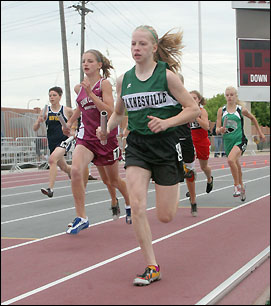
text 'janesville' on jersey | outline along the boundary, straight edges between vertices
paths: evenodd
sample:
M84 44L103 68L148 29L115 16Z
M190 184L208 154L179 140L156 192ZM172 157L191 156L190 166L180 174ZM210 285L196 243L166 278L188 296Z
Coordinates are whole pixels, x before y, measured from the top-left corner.
M93 101L88 97L86 92L84 88L80 86L80 90L76 99L77 105L79 106L81 113L81 123L77 137L81 139L88 140L97 140L96 130L100 124L100 112L97 108ZM102 93L101 86L103 79L102 78L96 82L92 88L92 92L100 99L102 100ZM117 133L117 127L108 135L108 138L115 137Z
M157 117L161 119L166 119L177 115L182 109L181 105L170 95L167 82L166 73L167 64L163 62L159 61L158 62L151 77L145 81L141 81L136 77L135 70L135 66L130 70L126 72L123 78L121 96L125 103L126 108L128 112L128 129L131 131L135 131L141 134L146 135L155 134L148 128L147 124L151 120L146 117L149 115ZM173 127L166 130L165 132L173 131L177 127Z

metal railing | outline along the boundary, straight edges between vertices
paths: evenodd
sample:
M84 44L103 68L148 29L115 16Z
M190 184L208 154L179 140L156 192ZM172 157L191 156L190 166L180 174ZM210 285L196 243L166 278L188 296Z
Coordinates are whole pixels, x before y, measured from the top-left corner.
M39 115L35 113L28 113L22 114L10 111L3 111L1 114L1 169L10 169L10 171L21 171L21 167L34 166L39 167L42 169L46 169L48 165L49 151L48 147L47 134L45 123L42 123L38 131L33 131L33 126ZM71 149L66 156L67 161L71 161L72 156Z
M49 153L48 142L47 137L17 137L14 141L12 137L1 137L1 169L10 169L10 171L22 171L22 167L28 167L32 166L41 168L42 169L46 169L48 164ZM72 156L72 152L74 147L72 147L70 151L67 153L66 160L71 162Z
M46 137L47 133L45 123L41 124L41 125L38 131L33 131L33 126L39 115L35 113L28 113L22 114L10 111L1 112L1 137L11 137L15 140L18 137L34 137L41 136Z

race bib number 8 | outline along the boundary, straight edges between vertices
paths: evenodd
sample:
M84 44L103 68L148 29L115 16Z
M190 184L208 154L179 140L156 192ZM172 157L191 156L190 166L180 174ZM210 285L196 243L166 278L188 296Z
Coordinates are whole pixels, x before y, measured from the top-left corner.
M176 150L178 155L178 161L182 161L183 160L182 153L181 145L179 142L176 146Z

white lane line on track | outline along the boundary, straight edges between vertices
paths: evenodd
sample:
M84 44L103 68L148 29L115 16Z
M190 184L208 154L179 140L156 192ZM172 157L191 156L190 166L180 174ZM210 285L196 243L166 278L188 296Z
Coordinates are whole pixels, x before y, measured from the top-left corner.
M1 305L8 305L43 291L66 281L72 279L90 271L100 267L117 260L121 258L129 255L141 249L137 247L122 253L103 261L74 273L70 275L49 283L45 285L29 291L25 293L8 300L1 303ZM168 239L181 233L203 224L236 210L251 204L267 196L262 196L246 203L239 205L239 206L213 216L199 222L187 227L152 241L152 244L158 243L164 240Z
M1 195L1 199L2 198L13 196L18 196L27 194L32 193L30 194L35 193L41 193L40 189L35 190L28 191L17 193L5 195ZM67 185L69 186L55 187L54 186L54 191L57 190L63 189L65 188L69 188L70 190L71 186L72 185ZM88 182L88 185L89 183L93 185L93 184L104 183L100 180L98 181L92 181L90 182L92 183ZM32 185L26 185L28 186L23 186L26 188ZM42 183L40 184L44 185L44 183ZM37 185L36 183L35 186ZM60 182L59 180L58 182ZM61 182L63 182L62 180Z
M22 188L34 186L46 183L48 183L49 175L46 175L46 177L41 177L37 176L33 178L29 179L23 178L20 180L14 180L14 178L9 181L4 179L2 175L1 178L2 183L6 184L13 183L17 183L30 181L43 179L46 181L44 182L42 181L38 183L33 184L16 186L10 187L2 187L2 189L7 190L9 190L13 188ZM69 180L68 176L64 174L65 175L57 175L57 178L64 178L61 180L55 182L62 182L69 181ZM121 175L123 175L126 173L123 171L119 171L120 176ZM95 176L94 172L93 175L94 177L99 176L99 174L98 172ZM67 179L64 179L65 178Z
M48 177L44 177L40 178L41 177L36 177L29 179L18 180L4 181L2 178L2 184L8 184L13 183L11 184L19 183L23 182L24 183L32 181L38 181L38 183L31 184L27 185L14 186L10 187L4 187L1 189L5 189L18 188L22 188L32 186L43 185L47 183L48 183L49 177L48 175ZM56 180L56 182L65 182L70 180L67 175L63 176L57 176L56 178L62 180ZM125 175L122 173L120 173L120 176ZM99 173L97 176L98 177ZM64 179L61 179L62 178Z
M215 305L232 290L238 286L241 282L266 260L270 257L270 245L248 262L232 275L222 283L196 303L195 305Z
M73 207L63 209L49 212L20 218L15 219L1 222L1 225L21 221L38 217L40 217L52 214L59 213L70 210L74 209L74 205ZM111 201L111 199L106 199L108 200L104 200L92 203L85 204L85 207L90 206L97 205L103 203L105 203ZM43 200L36 200L38 201L34 201L17 204L12 204L2 208L7 208L13 206L39 202L40 201L45 201ZM252 182L266 178L270 177L270 175L266 176L264 176L256 179L245 181L246 184ZM221 188L212 190L212 193L220 191L228 188L232 188L232 184L229 184L231 185ZM203 194L197 194L197 197L202 196L207 194L205 193L201 193ZM156 190L152 189L154 190L148 190L148 193L154 192ZM183 201L187 199L186 197L182 199L179 201ZM123 199L123 197L118 197L118 199ZM217 178L225 177L224 175ZM232 174L225 175L225 176L228 176ZM58 198L62 197L66 197L64 196L61 196ZM197 181L195 182L199 182L201 181ZM47 199L45 200L49 200L51 199ZM207 179L203 180L206 181L206 180ZM108 189L103 189L106 190Z
M4 187L3 186L2 190L8 190L14 188L21 188L39 185L42 184L46 183L44 182L43 182L36 184L32 184L25 186ZM210 164L210 166L214 166L219 167L228 163L227 162L226 160L225 163L221 162L216 162L216 160L212 160L212 161ZM126 174L125 173L125 169L120 165L119 169L119 173L122 175ZM67 177L67 175L59 171L57 178ZM2 175L1 178L2 178L2 182L11 183L5 179L5 175ZM200 168L200 166L197 162L196 169L198 172L202 172ZM266 164L265 162L261 160L262 161L258 161L258 166L259 164L263 165L267 165ZM14 177L12 177L12 183L21 182L22 180L20 180L14 181ZM253 165L253 162L251 161L246 161L246 164L249 165ZM32 180L36 178L30 179L21 178L23 179L24 182ZM94 175L94 172L93 175L99 176L99 174L97 170ZM260 168L271 167L269 166L264 166L266 167L256 168L257 169L262 169ZM229 166L227 166L223 169L229 169ZM62 182L67 181L63 179L62 181L58 181L58 182ZM46 182L48 182L48 177L46 177ZM48 175L49 170L47 173L43 173ZM26 174L21 174L24 175L29 175L28 173ZM216 170L222 170L220 169L213 169ZM240 161L242 167L242 160L241 162ZM30 174L33 175L33 174L34 173ZM37 173L40 174L42 173Z
M43 199L31 201L19 203L6 205L2 205L1 208L7 208L19 205L32 204L37 203L35 202L50 201L53 199L46 198L44 199ZM15 194L5 195L1 195L1 198L12 196L22 195L30 193L39 192L39 193L42 191L38 190L33 190L35 191L29 191ZM65 197L72 196L72 192L71 194L66 194L62 196L59 196L53 198L56 199ZM71 188L71 186L63 186L65 187L60 187L54 188L54 191L61 189L67 188ZM243 171L243 173L259 170L260 169L248 169L250 170ZM92 185L100 183L104 184L103 183L102 181L95 182L97 181L95 181L91 182ZM219 178L226 176L231 176L231 174L227 174L227 175L216 177L215 178L216 181L218 177ZM196 183L204 182L206 179L198 181L197 179ZM87 191L86 194L97 191L98 190L93 190L95 191ZM223 170L221 169L215 169L217 170L212 170L214 171ZM105 190L103 189L99 189L103 191ZM204 173L202 172L201 172L202 174Z
M39 202L50 201L52 201L52 199L47 197L48 198L41 199L30 201L19 203L7 205L1 205L1 208L10 208L15 206L19 206L29 204L35 204ZM86 196L88 194L97 192L102 191L108 191L107 187L102 189L99 189L88 191L85 192ZM54 197L53 200L55 200L66 197L70 197L73 195L71 194L65 194L65 195Z

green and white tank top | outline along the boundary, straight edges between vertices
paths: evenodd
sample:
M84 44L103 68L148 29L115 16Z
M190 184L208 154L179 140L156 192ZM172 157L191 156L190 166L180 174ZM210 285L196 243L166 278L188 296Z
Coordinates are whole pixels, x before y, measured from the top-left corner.
M225 134L223 136L224 141L229 141L242 142L243 137L245 137L244 132L244 121L242 113L242 108L240 105L236 105L236 109L234 113L230 113L227 111L226 104L222 109L222 126L225 126L226 130ZM224 123L225 121L226 125Z
M169 92L166 75L167 64L163 62L159 61L158 62L151 77L144 81L140 81L135 74L135 66L130 70L126 72L123 78L121 96L125 104L128 115L128 129L131 131L135 131L144 135L150 135L155 134L148 128L147 124L151 120L146 117L149 115L157 117L161 119L166 119L177 115L182 110L182 106L174 98ZM172 127L161 133L170 132L176 129L176 127Z

